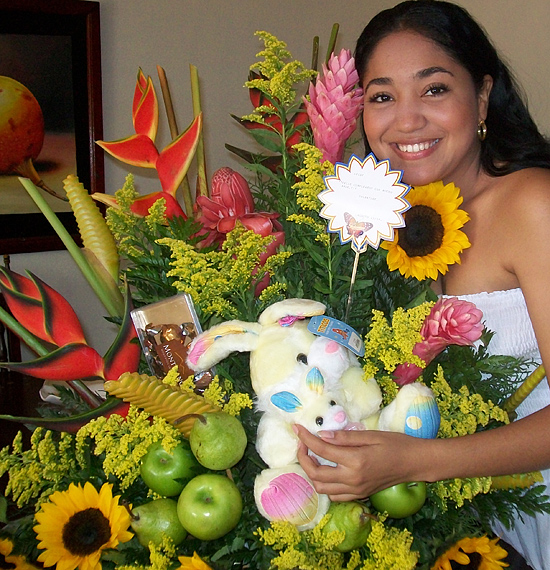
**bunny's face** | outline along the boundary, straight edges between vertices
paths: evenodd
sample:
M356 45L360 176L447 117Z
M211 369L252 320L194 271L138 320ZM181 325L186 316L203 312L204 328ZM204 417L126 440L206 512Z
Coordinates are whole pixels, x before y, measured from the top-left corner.
M264 403L263 411L274 411L284 416L287 422L301 424L311 432L316 433L321 430L335 430L344 429L348 423L348 418L344 409L338 402L339 396L337 392L327 389L323 375L317 367L310 367L305 353L297 356L297 367L298 371L284 387L270 396L268 404Z
M335 431L344 429L348 423L348 417L343 407L329 394L322 394L309 404L307 408L297 415L296 422L305 427L311 432L315 434L322 430L328 430Z

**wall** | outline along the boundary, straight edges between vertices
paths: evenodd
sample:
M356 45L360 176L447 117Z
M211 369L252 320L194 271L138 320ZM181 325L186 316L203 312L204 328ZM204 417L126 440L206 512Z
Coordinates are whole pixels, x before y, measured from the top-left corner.
M370 17L379 10L394 4L393 0L277 0L238 0L101 0L104 131L105 140L119 139L132 133L131 104L138 66L153 77L157 85L156 66L161 65L167 73L180 131L192 120L189 63L198 67L204 112L208 172L226 165L242 170L240 163L224 147L225 143L250 149L250 138L230 116L246 114L251 110L244 84L250 66L263 45L253 34L258 30L266 30L285 41L294 57L310 66L312 38L319 34L323 57L333 22L340 22L339 46L353 49L356 38ZM546 0L527 0L519 4L514 0L460 0L462 4L484 25L525 84L532 104L533 114L546 133L550 135L550 109L547 94L550 90L550 81L545 54L550 53L550 2ZM104 332L103 310L65 252L12 255L12 268L18 272L28 268L65 294L74 304L86 325L91 342L101 351L108 346L113 337ZM106 188L111 194L120 187L131 168L106 157ZM143 170L135 169L140 190L145 193L160 188L153 172L144 175ZM161 147L169 141L167 122L162 114L158 141Z

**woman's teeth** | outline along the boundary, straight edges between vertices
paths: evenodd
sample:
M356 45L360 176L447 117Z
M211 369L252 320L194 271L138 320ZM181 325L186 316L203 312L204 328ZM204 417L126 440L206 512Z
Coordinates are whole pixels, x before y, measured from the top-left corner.
M438 139L433 140L435 141L419 143L403 145L401 144L397 144L397 147L400 151L410 153L414 153L426 150L430 148L436 144L440 140Z

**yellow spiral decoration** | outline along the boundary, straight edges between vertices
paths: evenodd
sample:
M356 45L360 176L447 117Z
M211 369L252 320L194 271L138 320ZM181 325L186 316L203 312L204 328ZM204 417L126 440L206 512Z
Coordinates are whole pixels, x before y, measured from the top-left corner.
M184 417L192 414L199 414L220 411L220 408L209 403L202 397L192 393L185 393L176 388L164 384L157 378L143 374L133 373L123 373L117 381L105 381L105 388L108 393L136 406L155 416L161 416L178 429L187 438L197 417Z
M491 488L492 490L499 489L511 489L520 488L522 489L530 487L538 483L543 483L543 479L541 473L537 471L538 472L501 476L496 476L492 477Z
M76 175L70 174L64 181L64 188L78 225L80 235L85 249L94 254L101 265L117 283L119 274L119 257L115 241L98 207Z

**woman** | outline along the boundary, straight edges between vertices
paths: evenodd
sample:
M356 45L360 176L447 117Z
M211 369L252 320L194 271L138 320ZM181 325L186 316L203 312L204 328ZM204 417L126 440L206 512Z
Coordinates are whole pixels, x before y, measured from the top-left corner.
M414 187L441 180L458 186L464 199L463 206L471 218L464 228L473 245L462 254L461 265L454 265L436 285L441 293L471 300L483 311L487 327L497 333L491 347L494 352L535 357L550 369L550 305L547 294L550 257L550 146L537 129L519 95L512 78L483 31L461 7L437 0L419 0L400 4L377 15L366 27L356 45L356 63L364 91L363 123L367 152L372 151L378 159L389 159L392 167L403 171L403 180ZM518 410L520 419L509 426L469 436L450 439L422 440L395 433L368 431L326 432L321 440L299 428L298 432L303 444L298 458L319 491L339 501L362 498L382 489L405 481L435 481L449 478L500 475L550 468L550 391L546 379ZM513 533L495 530L521 552L536 570L550 569L550 517L542 515L519 522ZM306 446L317 454L339 464L335 467L321 466L308 456ZM546 482L550 482L549 470L544 472Z

